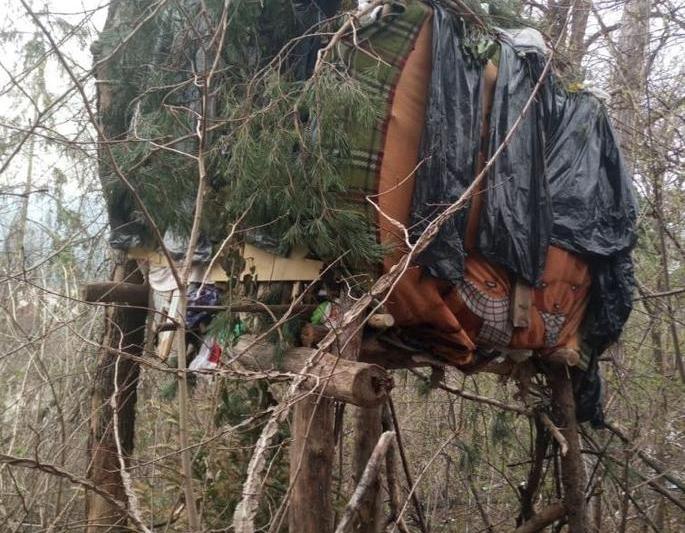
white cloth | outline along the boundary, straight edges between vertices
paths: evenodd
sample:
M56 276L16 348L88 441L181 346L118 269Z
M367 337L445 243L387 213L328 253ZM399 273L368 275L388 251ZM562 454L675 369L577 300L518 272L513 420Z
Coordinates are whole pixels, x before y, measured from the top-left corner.
M149 268L148 279L150 286L156 291L164 292L178 289L178 286L169 267L165 266L160 266L151 264ZM189 282L194 282L201 283L204 277L206 270L206 265L192 265Z

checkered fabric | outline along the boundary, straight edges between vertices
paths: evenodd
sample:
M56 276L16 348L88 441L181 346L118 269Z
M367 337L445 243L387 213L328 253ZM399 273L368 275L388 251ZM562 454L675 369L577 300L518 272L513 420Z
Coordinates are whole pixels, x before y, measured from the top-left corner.
M350 124L350 139L351 153L349 169L346 173L348 198L355 203L368 204L364 199L367 194L377 192L378 178L382 162L386 131L395 89L407 58L411 51L423 23L430 13L430 8L421 2L414 0L404 2L393 2L391 12L378 21L345 36L337 49L337 59L351 76L361 84L363 90L378 102L379 112L374 127L365 130Z
M502 298L494 298L481 291L475 284L465 279L456 287L464 303L472 313L481 318L483 322L476 339L478 343L486 346L503 348L509 346L513 331L509 310L510 302L508 297Z

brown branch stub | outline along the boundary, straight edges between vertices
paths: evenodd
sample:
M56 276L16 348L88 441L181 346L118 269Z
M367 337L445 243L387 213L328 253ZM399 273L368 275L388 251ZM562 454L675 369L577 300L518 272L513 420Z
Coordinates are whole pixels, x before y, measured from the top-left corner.
M543 423L550 431L553 436L558 443L560 447L560 452L562 457L566 456L569 447L568 442L564 436L557 427L551 420L547 414L542 411L539 415L540 419Z

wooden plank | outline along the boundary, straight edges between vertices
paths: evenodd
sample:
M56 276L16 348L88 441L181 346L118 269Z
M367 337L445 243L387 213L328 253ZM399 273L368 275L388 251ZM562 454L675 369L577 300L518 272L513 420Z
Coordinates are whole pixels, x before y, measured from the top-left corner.
M242 255L245 260L245 268L241 275L241 280L248 275L260 282L287 281L310 281L318 279L324 262L305 258L308 252L305 248L295 248L289 257L283 257L272 254L249 244L245 244Z

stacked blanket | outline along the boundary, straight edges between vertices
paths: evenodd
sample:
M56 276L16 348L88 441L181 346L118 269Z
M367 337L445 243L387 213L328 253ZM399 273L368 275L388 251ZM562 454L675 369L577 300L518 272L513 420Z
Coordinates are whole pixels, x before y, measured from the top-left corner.
M435 6L431 9L421 2L411 1L397 6L344 42L340 56L349 72L378 96L382 111L373 131L355 132L349 186L379 204L379 240L390 248L384 264L389 269L433 218L462 195L522 114L520 126L490 170L484 184L467 209L453 217L395 288L387 304L408 336L455 366L469 369L482 357L531 350L540 358L577 353L577 381L586 394L579 403L586 411L580 417L601 423L596 358L620 333L630 312L633 283L630 251L635 241L636 200L603 104L591 92L567 92L553 74L546 76L528 113L521 114L548 61L542 41L516 31L475 35L464 22Z

